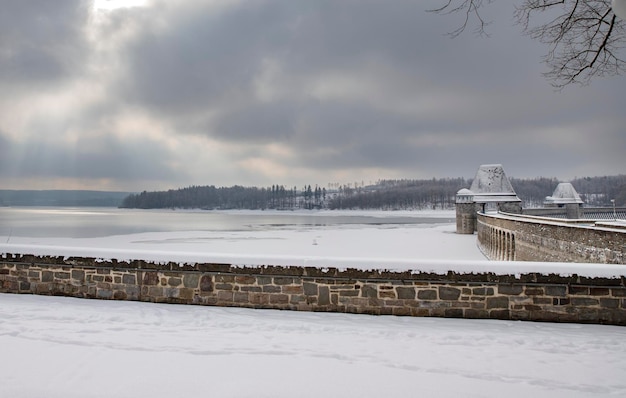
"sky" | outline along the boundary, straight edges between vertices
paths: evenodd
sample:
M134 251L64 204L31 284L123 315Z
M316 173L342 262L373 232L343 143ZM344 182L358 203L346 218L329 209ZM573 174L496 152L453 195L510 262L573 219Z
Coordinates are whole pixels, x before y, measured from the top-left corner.
M524 35L513 21L514 2L499 1L484 9L489 37L479 37L469 30L454 40L447 35L462 23L463 15L437 15L426 11L446 3L442 0L318 0L184 0L84 1L3 1L0 25L0 189L86 189L135 191L171 189L193 185L258 186L370 182L392 178L473 177L480 164L502 163L509 177L528 178L544 176L566 181L576 177L623 174L626 170L626 79L622 76L595 79L587 86L570 86L557 92L542 75L548 69L541 61L548 48Z

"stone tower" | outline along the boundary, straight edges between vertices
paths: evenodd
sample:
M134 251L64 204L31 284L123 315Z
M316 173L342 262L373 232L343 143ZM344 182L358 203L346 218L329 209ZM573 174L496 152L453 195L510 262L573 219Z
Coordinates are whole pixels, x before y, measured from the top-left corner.
M583 215L583 202L579 195L572 185L571 183L559 183L555 189L552 195L545 198L544 205L546 207L557 207L566 209L566 217L569 219L580 219Z
M456 232L460 234L473 234L476 230L477 212L492 211L499 211L518 214L522 213L521 201L517 196L503 169L502 165L498 164L489 164L480 166L469 190L464 188L457 192L456 199Z

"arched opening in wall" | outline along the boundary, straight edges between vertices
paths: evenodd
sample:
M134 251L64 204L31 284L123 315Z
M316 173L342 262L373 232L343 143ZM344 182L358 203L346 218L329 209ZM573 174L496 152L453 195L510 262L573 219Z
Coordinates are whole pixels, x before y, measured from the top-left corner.
M510 259L511 261L515 261L515 234L513 233L511 233L511 255Z

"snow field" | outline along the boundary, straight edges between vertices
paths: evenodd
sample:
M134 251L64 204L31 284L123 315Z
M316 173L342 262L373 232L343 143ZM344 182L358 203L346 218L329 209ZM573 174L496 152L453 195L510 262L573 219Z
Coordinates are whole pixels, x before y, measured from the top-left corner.
M4 360L0 362L0 397L88 397L134 396L307 397L330 396L352 397L409 396L466 397L620 397L626 394L626 329L611 326L376 316L168 305L0 294L0 342Z

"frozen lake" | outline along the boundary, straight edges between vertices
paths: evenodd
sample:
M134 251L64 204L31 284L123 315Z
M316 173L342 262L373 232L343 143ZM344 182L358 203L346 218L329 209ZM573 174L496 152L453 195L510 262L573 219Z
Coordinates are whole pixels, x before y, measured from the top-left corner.
M197 210L147 210L104 208L25 207L0 207L0 235L27 237L91 238L152 232L215 231L250 231L299 230L328 227L333 228L351 227L368 228L385 228L418 226L424 224L442 224L454 222L454 211L306 211L219 211Z
M399 267L407 268L406 263L418 260L486 260L476 245L475 236L455 234L454 211L258 211L210 211L134 210L102 208L29 208L0 208L0 252L51 255L128 259L139 259L155 261L202 262L214 261L248 264L339 266L352 263L359 267L386 268L397 262Z

